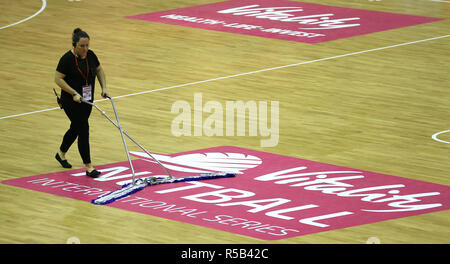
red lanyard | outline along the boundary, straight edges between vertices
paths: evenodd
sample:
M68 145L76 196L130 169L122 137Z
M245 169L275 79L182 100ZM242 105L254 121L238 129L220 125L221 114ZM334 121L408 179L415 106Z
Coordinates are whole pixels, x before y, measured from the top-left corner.
M85 76L78 65L77 57L74 53L76 65L78 69L78 70L82 76L85 80L86 81L86 85L88 84L89 68L87 56L86 57L86 62L87 72Z

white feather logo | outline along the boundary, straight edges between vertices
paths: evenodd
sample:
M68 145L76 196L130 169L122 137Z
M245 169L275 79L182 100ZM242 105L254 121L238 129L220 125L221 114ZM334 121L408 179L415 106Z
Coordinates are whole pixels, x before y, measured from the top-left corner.
M173 157L165 155L150 153L168 169L184 172L195 173L202 173L221 172L223 171L241 174L243 170L250 169L256 167L262 163L262 160L258 157L251 155L247 155L240 153L205 152L207 153L197 153L181 155ZM149 162L156 162L144 152L138 152L130 151L130 154Z

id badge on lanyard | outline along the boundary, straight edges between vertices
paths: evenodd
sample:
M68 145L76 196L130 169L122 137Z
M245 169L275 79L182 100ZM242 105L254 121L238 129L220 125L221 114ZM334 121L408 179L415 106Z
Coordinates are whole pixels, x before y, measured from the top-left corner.
M82 94L83 100L88 101L92 100L92 87L89 83L88 85L83 85L82 88Z
M79 67L77 59L75 55L75 62L78 69L78 70L83 78L86 82L86 84L82 86L82 96L83 100L89 101L92 100L92 88L91 84L88 84L89 70L89 66L87 56L86 59L86 68L87 70L86 75L83 73Z

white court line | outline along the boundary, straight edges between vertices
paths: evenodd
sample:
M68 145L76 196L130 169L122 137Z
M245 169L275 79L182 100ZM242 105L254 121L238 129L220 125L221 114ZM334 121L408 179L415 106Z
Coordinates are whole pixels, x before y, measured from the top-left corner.
M430 1L437 2L450 3L450 1L440 0L432 0Z
M441 36L425 39L409 42L388 46L372 49L350 53L329 57L325 58L302 62L291 64L270 68L263 69L254 71L221 77L205 80L182 84L168 87L160 88L154 90L150 90L134 93L113 97L114 99L150 93L183 87L194 85L237 77L254 74L269 71L291 67L307 64L335 59L361 54L382 50L403 46L434 40L439 39L450 37L450 34ZM40 110L18 114L0 117L0 120L5 119L22 116L44 112L59 109L58 107L54 108ZM96 100L96 102L107 100L107 99Z
M41 9L31 16L19 21L12 24L7 25L2 27L0 27L0 30L3 29L14 26L18 24L22 23L33 18L41 13L46 7L46 0L42 0L42 4Z
M450 142L442 140L438 138L438 135L445 133L449 133L450 131L450 130L448 130L444 131L438 132L432 135L432 139L433 139L439 142L450 144Z

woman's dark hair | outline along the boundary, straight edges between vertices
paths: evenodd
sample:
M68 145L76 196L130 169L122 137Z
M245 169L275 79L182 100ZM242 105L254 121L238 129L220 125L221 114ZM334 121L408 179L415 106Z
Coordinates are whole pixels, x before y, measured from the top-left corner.
M84 31L83 32L80 28L76 28L73 32L72 37L72 43L73 47L76 47L76 43L82 38L86 38L90 39L89 35Z

